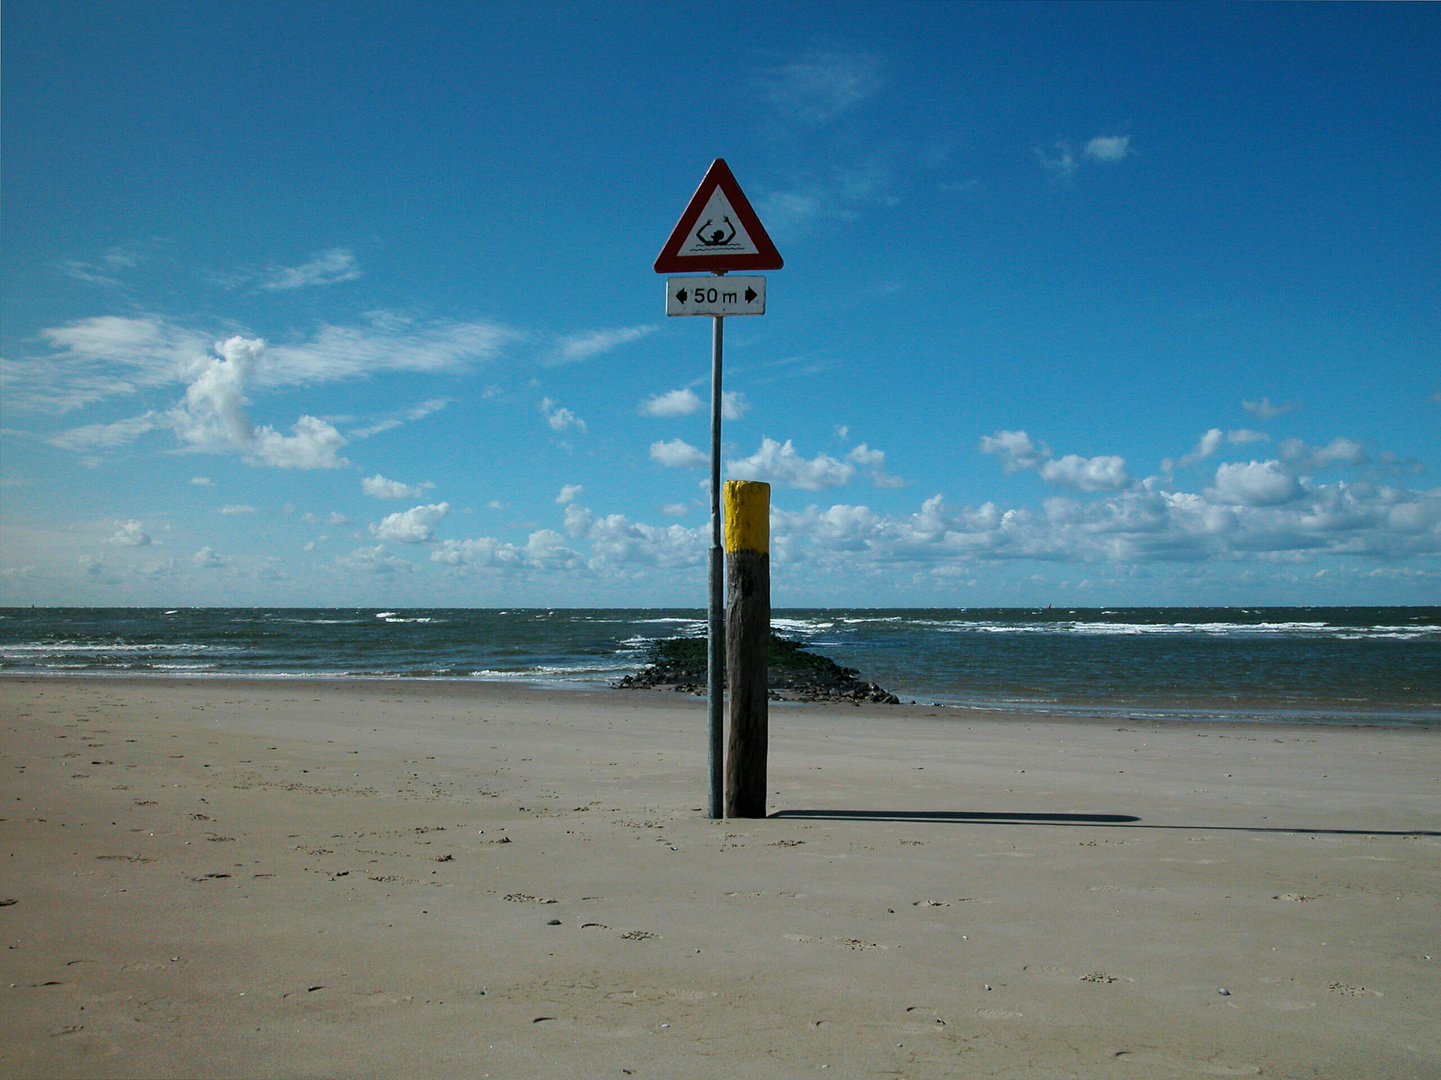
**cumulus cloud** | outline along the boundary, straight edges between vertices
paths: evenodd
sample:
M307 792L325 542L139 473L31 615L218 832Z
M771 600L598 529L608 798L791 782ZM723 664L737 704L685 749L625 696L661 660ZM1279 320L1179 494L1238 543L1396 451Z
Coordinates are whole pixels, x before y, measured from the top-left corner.
M1034 468L1047 483L1089 492L1124 489L1132 480L1123 458L1111 454L1087 458L1072 453L1055 460L1050 449L1044 442L1033 441L1025 431L999 431L995 435L981 438L981 452L998 456L1006 474Z
M885 452L878 449L871 449L864 443L860 443L847 454L846 460L866 470L873 484L878 487L888 488L905 486L905 480L886 474Z
M351 573L384 576L392 575L398 572L413 573L418 569L413 563L389 554L383 543L372 547L356 548L348 555L337 558L335 564L337 568Z
M727 462L727 472L733 478L763 481L778 485L810 490L817 490L846 484L855 473L855 466L822 453L811 459L805 459L798 453L789 439L782 443L766 437L757 451L748 458Z
M1302 496L1302 488L1296 477L1277 460L1268 460L1263 462L1233 463L1220 465L1217 470L1213 488L1208 490L1207 495L1213 502L1230 503L1254 507L1278 506L1293 502Z
M388 479L379 473L372 477L362 479L362 489L365 494L380 499L404 499L420 497L425 489L434 487L433 483L424 483L418 486L408 485L402 482Z
M689 415L701 409L706 403L688 387L653 396L640 404L638 411L643 415L653 417L665 417ZM723 419L732 421L741 419L750 406L744 394L739 392L723 391L721 407Z
M1069 140L1062 138L1057 139L1050 148L1035 148L1034 152L1043 169L1059 179L1068 179L1078 171L1084 162L1116 163L1136 153L1130 146L1130 135L1120 136L1097 136L1087 141L1078 155Z
M192 555L191 561L194 566L201 569L212 569L221 567L225 565L225 560L209 546L204 546Z
M568 408L559 407L552 399L547 397L542 400L539 408L551 429L557 431L563 431L574 428L582 432L586 431L586 423Z
M687 528L678 524L663 527L631 522L622 514L598 516L588 509L574 504L566 509L565 518L566 533L573 539L586 541L591 545L591 567L632 565L689 566L699 565L708 547L708 542L702 535L702 530Z
M980 448L983 453L997 455L1001 460L1003 471L1009 474L1028 469L1038 468L1050 457L1051 452L1045 443L1034 443L1024 430L1012 431L1001 431L981 439Z
M455 567L506 568L519 568L525 564L526 552L522 547L488 537L481 537L476 539L442 541L431 555L432 561Z
M1046 482L1087 492L1092 492L1123 489L1130 484L1131 478L1122 457L1111 455L1098 456L1087 459L1073 453L1040 465L1039 474Z
M564 485L561 490L555 501L560 505L566 505L574 501L583 489L582 485Z
M378 539L410 544L426 542L434 537L432 526L450 513L450 503L443 503L417 506L409 510L390 514L379 522L370 524L370 532Z
M649 449L650 458L660 464L669 467L704 467L709 464L710 456L678 438L668 442L660 441L652 443Z
M327 251L299 267L288 268L282 267L274 268L265 275L260 287L269 290L284 290L336 284L357 279L361 276L352 252L343 248L335 248Z
M141 522L134 519L116 523L116 532L108 539L109 543L124 547L135 547L148 546L152 544L152 537L145 532Z
M1290 438L1282 441L1278 448L1282 460L1289 466L1300 471L1315 471L1339 464L1358 466L1368 464L1370 460L1362 444L1345 437L1337 437L1324 447L1312 447L1300 439Z
M1099 161L1111 162L1120 161L1134 153L1130 146L1130 135L1124 136L1099 136L1092 139L1086 144L1083 153L1086 157Z
M666 417L690 415L700 409L703 403L701 398L688 388L682 388L653 396L640 404L637 411L642 415L653 417Z

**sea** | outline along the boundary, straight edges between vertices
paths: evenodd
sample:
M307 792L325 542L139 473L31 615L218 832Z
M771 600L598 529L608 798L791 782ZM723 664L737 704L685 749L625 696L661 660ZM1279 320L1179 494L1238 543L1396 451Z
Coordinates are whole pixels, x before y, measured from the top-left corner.
M910 702L943 707L940 715L962 717L981 709L1114 719L1441 726L1441 607L1311 607L1301 608L791 609L773 611L772 627ZM705 612L693 609L528 609L0 608L0 676L321 678L492 681L600 692L643 666L646 646L658 638L705 635Z

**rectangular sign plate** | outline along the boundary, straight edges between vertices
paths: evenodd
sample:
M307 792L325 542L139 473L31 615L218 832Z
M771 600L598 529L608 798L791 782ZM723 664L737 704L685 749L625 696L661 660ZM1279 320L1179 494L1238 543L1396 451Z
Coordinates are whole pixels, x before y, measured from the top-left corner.
M712 276L698 277L673 277L666 280L666 316L735 316L764 314L766 303L766 278L762 276Z

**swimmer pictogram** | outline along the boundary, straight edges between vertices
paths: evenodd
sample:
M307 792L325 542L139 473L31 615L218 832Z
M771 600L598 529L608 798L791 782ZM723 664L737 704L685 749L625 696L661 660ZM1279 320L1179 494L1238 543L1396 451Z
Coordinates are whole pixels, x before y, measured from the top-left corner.
M712 232L708 232L713 223L713 219L708 219L695 234L700 243L712 248L729 244L734 238L736 234L736 227L731 222L730 217L726 216L722 220L729 228L729 232L724 228L717 228Z

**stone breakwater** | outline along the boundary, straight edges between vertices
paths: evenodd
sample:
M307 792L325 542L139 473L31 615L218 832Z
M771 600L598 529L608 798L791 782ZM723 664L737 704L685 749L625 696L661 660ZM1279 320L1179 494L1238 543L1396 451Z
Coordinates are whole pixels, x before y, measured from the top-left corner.
M771 700L899 704L897 697L875 683L864 680L856 669L843 667L828 658L805 650L798 643L772 633L768 645L768 689ZM707 641L703 638L675 638L652 642L646 651L647 666L635 675L627 675L613 685L620 689L655 689L702 695L707 689Z

